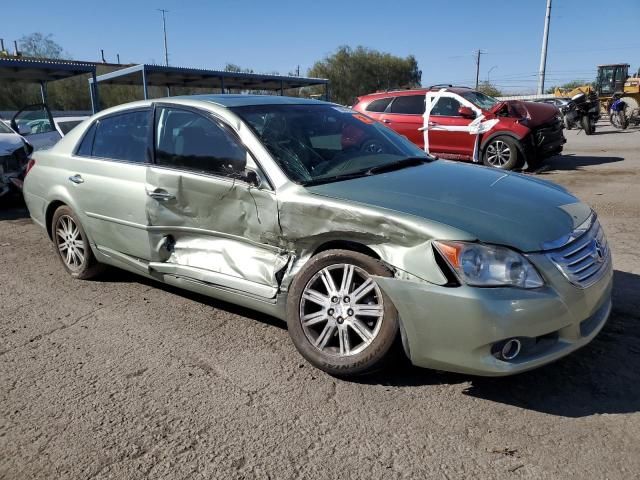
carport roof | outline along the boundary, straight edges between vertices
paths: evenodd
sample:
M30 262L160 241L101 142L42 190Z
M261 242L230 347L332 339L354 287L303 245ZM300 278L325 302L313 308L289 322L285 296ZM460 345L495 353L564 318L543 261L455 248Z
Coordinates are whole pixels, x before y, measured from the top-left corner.
M140 64L98 76L96 82L102 84L134 85L142 83L148 86L173 87L220 88L228 88L250 90L275 90L304 87L314 85L325 85L329 83L328 79L248 73L222 71L144 64Z
M95 74L96 70L96 65L92 63L84 62L28 58L4 58L0 57L0 82L22 82L41 83L58 80L82 74Z

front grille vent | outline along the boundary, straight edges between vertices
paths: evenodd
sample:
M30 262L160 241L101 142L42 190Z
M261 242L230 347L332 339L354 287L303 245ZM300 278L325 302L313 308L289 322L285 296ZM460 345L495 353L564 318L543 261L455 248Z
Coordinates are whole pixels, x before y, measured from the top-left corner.
M600 279L611 259L611 253L603 230L596 219L588 231L573 241L559 249L547 252L547 256L571 283L582 288L587 288L595 283Z

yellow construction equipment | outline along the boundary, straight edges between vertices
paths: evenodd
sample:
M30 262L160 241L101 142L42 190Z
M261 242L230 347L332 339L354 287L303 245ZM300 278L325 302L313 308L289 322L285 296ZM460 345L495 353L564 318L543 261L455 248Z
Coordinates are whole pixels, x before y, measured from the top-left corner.
M571 89L565 89L555 88L554 95L558 97L571 97L579 93L583 93L588 94L595 91L599 98L601 109L604 113L608 113L614 94L618 94L625 103L625 112L627 119L635 123L640 122L640 70L635 76L629 77L629 64L608 64L604 65L599 65L595 85L587 84Z

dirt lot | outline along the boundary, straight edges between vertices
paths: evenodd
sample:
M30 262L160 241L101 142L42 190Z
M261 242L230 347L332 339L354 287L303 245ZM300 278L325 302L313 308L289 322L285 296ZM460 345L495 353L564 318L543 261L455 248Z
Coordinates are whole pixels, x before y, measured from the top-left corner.
M640 129L616 133L602 126L596 136L569 131L566 152L537 176L563 184L597 209L613 249L615 270L614 309L610 322L590 346L555 364L527 374L503 379L484 379L418 369L403 365L357 382L340 381L310 367L297 355L280 321L224 303L156 284L120 271L111 271L96 282L74 281L64 273L44 235L20 208L0 209L0 478L167 478L533 478L640 478L640 261L637 250L640 227Z

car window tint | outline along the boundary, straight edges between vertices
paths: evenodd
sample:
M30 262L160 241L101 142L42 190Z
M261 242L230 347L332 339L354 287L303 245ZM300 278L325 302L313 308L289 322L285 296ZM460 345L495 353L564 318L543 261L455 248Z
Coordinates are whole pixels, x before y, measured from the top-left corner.
M60 122L58 123L58 127L62 133L64 135L68 134L70 131L82 122L82 120L75 120L73 121L68 121Z
M98 120L93 145L92 156L96 157L142 163L145 162L149 128L149 111L136 111L112 116Z
M247 152L231 132L217 122L200 114L185 110L166 107L158 109L156 116L156 136L155 140L156 156L156 164L205 173L235 177L244 172L246 165Z
M366 111L373 112L378 112L376 113L384 112L387 107L391 101L392 97L385 98L379 99L373 101L366 107Z
M423 115L425 111L425 95L411 95L409 96L402 96L396 97L390 108L391 113Z
M76 154L82 156L87 156L87 157L91 156L92 152L93 145L96 127L95 121L91 126L86 132L78 149Z
M460 116L458 110L461 106L460 102L453 98L447 97L440 97L437 102L433 107L431 111L431 115L442 116Z

